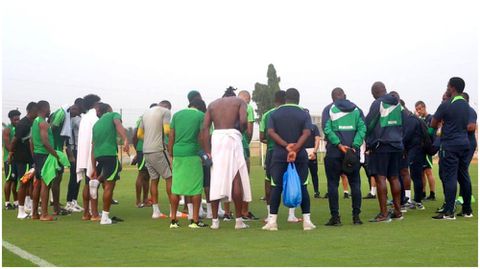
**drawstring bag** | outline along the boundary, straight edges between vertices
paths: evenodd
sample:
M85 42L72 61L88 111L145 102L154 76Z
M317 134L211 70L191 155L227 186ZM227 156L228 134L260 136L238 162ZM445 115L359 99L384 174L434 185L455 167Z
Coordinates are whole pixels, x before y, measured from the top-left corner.
M283 202L286 207L290 208L294 208L298 207L301 203L302 199L302 194L299 176L293 163L290 163L286 171L283 176Z

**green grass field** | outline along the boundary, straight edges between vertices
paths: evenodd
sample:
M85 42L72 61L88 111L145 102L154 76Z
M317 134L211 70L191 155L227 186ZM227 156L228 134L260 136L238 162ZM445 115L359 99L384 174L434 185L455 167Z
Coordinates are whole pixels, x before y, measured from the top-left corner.
M478 221L476 213L473 219L458 218L454 221L438 221L431 219L436 208L442 205L441 184L437 178L437 201L425 203L426 211L408 211L403 221L387 223L368 223L368 219L376 215L378 208L378 200L362 200L362 226L352 226L351 221L351 200L340 198L340 205L343 227L327 227L323 225L329 220L328 199L312 199L312 221L318 226L315 231L303 232L301 224L286 223L287 209L282 207L279 216L279 232L269 232L261 230L264 221L250 222L251 229L238 231L234 230L234 222L221 222L221 230L213 231L209 229L194 230L188 229L186 220L181 220L182 229L170 230L168 220L151 220L151 208L135 208L134 182L136 177L136 169L125 167L114 195L121 204L112 207L110 215L122 217L126 221L118 225L102 226L97 223L81 221L81 213L60 217L58 221L49 223L27 220L21 221L16 219L16 211L3 211L3 239L57 266L253 266L451 266L476 267L478 263ZM252 166L252 181L254 199L250 210L263 219L266 214L265 203L259 199L263 194L264 178L261 166ZM3 266L33 266L30 262L24 260L3 248ZM476 164L471 167L472 186L475 197L477 197L478 172ZM321 195L325 194L326 184L323 166L319 167ZM160 192L162 198L160 206L163 213L168 211L163 183ZM62 203L65 202L68 172L62 183ZM362 194L367 194L368 184L363 174L362 183ZM477 212L477 204L473 204L474 212ZM298 208L296 216L301 216ZM312 186L310 192L313 198Z

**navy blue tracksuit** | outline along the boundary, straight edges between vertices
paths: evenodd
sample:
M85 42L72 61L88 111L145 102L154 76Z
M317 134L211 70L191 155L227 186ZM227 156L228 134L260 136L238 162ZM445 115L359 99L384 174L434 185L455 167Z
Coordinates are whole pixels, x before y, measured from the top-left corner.
M322 125L327 141L327 152L324 160L328 186L328 195L330 212L332 217L339 217L338 189L340 177L342 173L342 162L344 158L344 154L336 147L340 144L356 149L355 150L359 159L360 147L363 142L365 136L366 130L363 113L356 105L347 100L338 100L324 108L322 115ZM360 166L354 168L352 173L346 174L351 189L352 197L352 216L358 216L361 211L361 202L362 200L361 193Z
M469 163L470 143L468 138L467 129L470 108L467 102L460 96L456 96L442 103L438 108L433 117L439 121L443 120L441 139L441 147L439 152L440 160L439 164L440 168L440 177L444 186L445 202L445 210L446 214L452 214L454 210L455 198L457 191L457 179L462 191L462 195L464 200L462 212L468 214L472 212L471 205L471 184L468 169Z
M425 153L421 146L422 138L423 134L421 130L420 119L410 112L406 112L404 116L404 140L405 152L408 164L410 171L410 175L414 185L414 201L420 204L423 194L423 185L422 181L423 171L423 165L425 161ZM402 201L403 199L403 190L402 192Z
M299 105L287 104L281 106L271 113L268 124L268 129L272 129L276 133L287 143L296 143L301 136L304 130L310 130L311 126L311 118ZM283 187L283 176L288 166L287 159L288 151L282 146L276 143L272 153L272 162L270 167L270 171L272 176L272 188L270 202L270 214L278 214L278 209L280 204ZM308 168L308 158L306 150L303 146L298 153L294 163L301 182L302 200L301 204L302 214L310 213L310 199L307 188Z

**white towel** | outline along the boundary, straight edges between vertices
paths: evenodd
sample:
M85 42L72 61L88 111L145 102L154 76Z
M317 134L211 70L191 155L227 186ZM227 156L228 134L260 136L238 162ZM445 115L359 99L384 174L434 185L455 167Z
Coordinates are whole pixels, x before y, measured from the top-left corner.
M242 135L237 129L221 129L213 131L211 140L212 148L211 154L213 164L211 168L210 195L210 200L217 200L219 199L231 201L232 199L231 195L234 177L239 172L243 189L243 201L249 202L252 201L250 182L247 168L244 156L242 142Z
M93 127L96 122L98 118L96 114L96 110L92 108L83 116L80 122L79 128L78 139L77 155L76 164L77 182L80 182L85 176L85 175L89 176L93 173L94 169L91 162L92 146L92 133ZM86 169L86 174L84 173Z
M60 133L60 135L64 137L68 137L68 139L71 139L72 131L71 126L71 122L70 113L68 110L68 105L65 105L61 107L63 109L65 113L65 117L62 129Z

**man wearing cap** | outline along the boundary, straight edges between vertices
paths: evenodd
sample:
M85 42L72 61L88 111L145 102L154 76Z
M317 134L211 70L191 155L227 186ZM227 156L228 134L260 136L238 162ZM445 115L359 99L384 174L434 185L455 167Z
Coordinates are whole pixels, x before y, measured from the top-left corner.
M361 198L360 177L359 172L360 168L359 161L360 148L366 133L366 128L363 117L362 111L353 103L346 99L344 91L340 88L335 88L331 93L333 102L324 109L322 115L322 127L327 139L326 155L324 160L328 186L328 195L331 218L325 225L328 226L340 226L341 222L339 213L338 196L338 189L340 176L342 173L346 175L348 179L352 194L352 206L353 224L357 225L362 224L359 216L362 196Z

